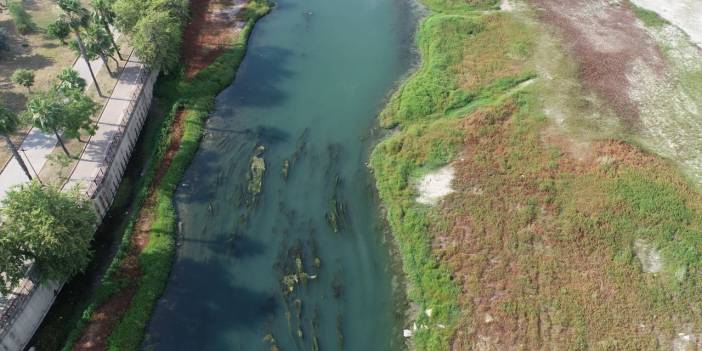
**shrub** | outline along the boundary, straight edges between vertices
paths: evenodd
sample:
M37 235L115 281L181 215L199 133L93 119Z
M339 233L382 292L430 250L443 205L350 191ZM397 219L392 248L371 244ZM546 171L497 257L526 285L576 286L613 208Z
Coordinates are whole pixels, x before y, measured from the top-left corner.
M71 30L68 22L62 19L58 19L58 20L48 25L46 30L46 34L52 38L60 40L64 44L66 44L66 39L70 34Z
M17 2L13 2L9 4L8 9L15 25L18 31L23 34L26 34L36 29L36 25L33 21L31 16L23 7L21 3Z
M35 78L35 75L33 71L25 69L18 69L13 73L11 77L11 81L16 84L23 86L30 92L31 86L33 86Z

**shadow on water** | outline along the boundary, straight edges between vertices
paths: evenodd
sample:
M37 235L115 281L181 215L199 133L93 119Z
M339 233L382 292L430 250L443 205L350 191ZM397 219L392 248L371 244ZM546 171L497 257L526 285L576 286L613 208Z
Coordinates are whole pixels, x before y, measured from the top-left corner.
M236 92L238 106L256 107L281 105L288 96L278 87L281 82L292 78L296 75L289 62L293 55L292 51L284 48L269 46L262 46L250 49L247 53L247 57L256 58L245 60L242 64L236 79L256 83L242 86L240 91ZM215 117L220 116L227 118L237 117L230 104L220 105ZM218 100L230 100L234 94L231 90L225 90L218 98Z
M239 328L245 328L250 325L264 322L268 317L275 314L279 307L273 292L269 294L256 292L244 286L218 282L214 287L211 279L226 280L230 273L221 261L198 262L190 259L180 259L173 268L171 279L175 281L187 281L187 284L174 283L169 285L164 295L170 298L161 300L152 322L161 326L162 330L179 330L178 338L174 338L155 332L147 336L146 349L152 347L165 350L198 350L204 337L214 335L208 328L215 324L219 330L229 330ZM231 346L226 340L208 340L208 344L213 345L221 344L223 350ZM156 343L150 343L149 340L160 340ZM180 328L186 324L189 328Z
M234 202L243 201L243 190L238 188L245 187L250 165L249 161L257 145L264 145L267 151L282 143L289 141L290 137L289 133L279 128L259 126L252 128L235 129L206 126L203 138L203 143L216 146L216 148L200 148L192 167L188 171L185 178L187 183L182 183L178 197L185 203L209 203L219 191L226 191L230 193ZM191 189L191 185L200 183L211 178L215 177L214 186L208 187L198 187L196 191ZM221 167L225 159L230 162L225 162L226 168Z
M233 233L222 233L215 237L226 238L221 240L210 240L187 238L180 238L179 241L184 245L203 246L215 253L219 255L228 256L238 259L248 258L262 254L265 251L266 247L261 241L255 240L246 236Z

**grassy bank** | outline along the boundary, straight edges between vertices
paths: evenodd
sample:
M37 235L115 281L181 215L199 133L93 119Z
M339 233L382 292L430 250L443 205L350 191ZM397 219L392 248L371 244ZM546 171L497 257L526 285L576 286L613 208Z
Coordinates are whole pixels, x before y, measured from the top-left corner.
M692 335L702 329L699 269L702 264L702 211L700 197L672 165L623 142L603 140L583 142L554 127L544 112L552 90L551 80L535 74L544 70L534 58L543 56L540 40L549 40L513 14L472 12L451 2L426 1L432 12L421 22L417 38L422 64L393 96L379 118L382 125L397 130L375 148L371 160L377 185L402 256L403 268L410 281L409 298L419 305L413 342L418 350L475 349L507 349L518 345L526 349L647 349L671 346L682 335ZM416 184L423 175L449 163L455 168L454 192L433 208L416 202ZM572 105L573 118L587 115L600 107L590 103ZM576 72L563 72L559 84L567 80L570 91L579 92ZM535 77L535 84L525 84Z
M136 293L128 309L109 337L108 344L110 350L134 350L139 349L153 309L167 282L175 250L176 216L172 198L178 183L197 150L204 123L213 106L216 95L231 83L245 54L248 37L256 21L268 12L269 6L265 1L251 1L244 12L247 23L233 45L225 50L218 59L191 79L187 79L183 73L160 77L155 90L156 99L164 110L170 111L158 136L153 158L140 183L135 208L140 208L145 199L170 141L169 128L179 109L186 111L183 135L179 148L155 190L156 201L154 220L150 231L149 242L138 258L142 272ZM123 288L126 283L120 278L118 270L131 247L131 238L138 211L133 211L118 252L92 301L84 312L83 317L70 336L64 350L70 350L82 333L94 310Z
M428 231L432 214L430 209L415 202L416 193L412 183L424 173L452 160L460 149L464 135L461 126L464 114L479 107L496 103L520 83L533 75L522 63L530 47L529 37L520 25L499 14L484 15L478 12L457 11L458 15L445 13L455 6L449 3L439 8L443 13L432 13L421 21L417 37L422 63L418 69L392 97L380 117L382 125L388 127L400 126L400 130L379 144L372 154L371 161L381 198L388 211L388 218L402 255L404 269L410 281L409 297L420 306L421 311L431 309L431 318L424 312L417 316L418 329L412 338L418 349L439 350L448 349L448 343L455 331L460 317L459 298L460 290L446 265L432 252L432 238ZM435 4L429 2L430 10Z

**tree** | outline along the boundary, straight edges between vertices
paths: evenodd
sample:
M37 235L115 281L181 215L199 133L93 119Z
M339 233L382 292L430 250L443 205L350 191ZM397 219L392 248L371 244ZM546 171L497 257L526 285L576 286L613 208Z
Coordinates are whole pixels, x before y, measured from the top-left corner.
M79 75L77 71L69 67L70 68L64 68L57 76L57 82L53 84L56 89L64 94L69 94L69 92L74 92L79 93L85 90L86 84L85 80Z
M147 1L139 0L116 0L113 5L112 8L115 14L115 24L122 33L132 33L133 29L146 10Z
M48 35L53 38L60 40L63 45L67 44L66 40L71 32L71 28L68 22L62 16L54 22L48 25L46 30Z
M0 229L0 271L5 274L0 276L0 292L6 293L19 283L25 277L27 262L33 262L41 281L65 281L83 270L88 263L91 255L90 243L94 233L96 222L95 213L89 200L79 194L77 190L66 193L53 186L44 186L37 182L33 181L9 190L0 209L3 223Z
M110 27L110 25L115 25L115 13L112 8L114 1L110 0L91 0L91 3L95 11L95 16L107 34L112 45L120 60L124 60L114 39L114 36Z
M14 84L22 85L27 88L28 93L32 92L31 91L31 86L33 86L35 78L34 72L26 69L19 69L12 73L11 80Z
M107 57L111 57L118 65L118 61L113 56L115 48L107 31L105 30L97 17L93 17L85 29L86 36L85 37L85 44L88 55L93 56L100 57L110 74L110 76L114 73L110 70Z
M20 33L25 34L32 32L36 27L36 25L32 19L31 15L24 9L21 3L15 2L11 2L8 7L10 14L17 29Z
M3 106L0 106L0 133L4 139L13 156L29 179L31 180L32 177L24 161L21 157L16 147L13 143L10 137L10 134L16 132L21 121L18 116L14 112Z
M90 14L87 9L82 6L78 0L58 0L58 5L64 12L66 21L76 37L76 41L81 55L85 61L93 81L100 96L103 96L91 66L89 57L81 36L81 27L86 26L89 20Z
M132 42L136 55L150 65L160 68L166 73L177 65L180 58L180 44L182 32L180 21L169 14L165 12L153 12L145 15L136 23L132 35Z
M54 133L65 154L71 156L65 145L63 137L70 139L77 138L80 140L81 130L90 135L95 134L96 126L90 119L92 115L98 111L98 105L81 91L71 89L67 89L59 84L53 86L49 91L36 94L27 104L27 117L34 126L47 133Z

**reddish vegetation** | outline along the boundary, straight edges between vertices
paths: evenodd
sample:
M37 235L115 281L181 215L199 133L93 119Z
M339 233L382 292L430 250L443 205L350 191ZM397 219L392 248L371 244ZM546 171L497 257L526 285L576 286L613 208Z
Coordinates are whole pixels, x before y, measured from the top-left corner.
M182 52L186 67L186 76L191 78L205 67L213 62L225 48L230 46L241 28L241 23L237 17L236 7L241 5L241 0L191 0L191 21L184 35Z
M629 98L630 82L626 74L630 74L637 61L651 68L651 72L664 72L666 67L661 52L652 38L637 24L637 20L626 1L619 4L604 0L530 0L536 6L541 20L553 25L566 44L570 46L573 55L580 68L581 79L587 88L594 90L611 105L620 116L633 123L639 116L638 106Z
M607 211L601 183L606 177L602 172L602 156L612 160L612 173L618 168L656 169L665 163L620 141L595 142L589 145L589 151L576 158L566 150L573 148L568 139L554 135L544 136L541 126L515 121L513 104L497 109L481 110L466 118L463 127L466 133L464 150L454 165L457 177L454 181L455 192L442 203L439 216L445 220L430 227L434 237L434 250L448 266L462 290L459 301L463 309L458 330L452 342L452 350L570 349L579 342L575 332L578 327L586 329L589 341L617 339L630 350L637 341L653 336L656 317L651 315L634 288L636 283L614 279L603 267L603 262L613 265L611 249L579 228L565 224L559 197L575 198L577 212L584 216L597 215ZM530 202L536 207L533 216L525 215ZM571 186L576 179L593 179ZM556 151L561 152L554 163L551 155ZM541 188L550 181L554 182L550 189ZM518 160L513 157L518 152L522 155ZM575 325L574 320L582 321L583 325Z
M82 336L73 349L81 351L107 349L107 339L116 325L129 307L138 289L139 279L142 273L139 264L139 255L149 243L149 235L154 218L153 208L156 202L156 191L162 178L168 170L173 159L181 144L187 110L181 108L176 114L169 131L170 141L161 162L156 170L154 178L136 221L131 241L132 247L119 268L118 276L126 281L126 286L109 299L95 311ZM212 48L232 43L234 33L235 21L231 16L228 23L223 22L224 17L216 15L220 11L213 9L223 4L214 5L215 0L194 0L191 5L192 11L192 19L185 31L183 51L188 75L192 76L213 61L221 51L221 48Z

